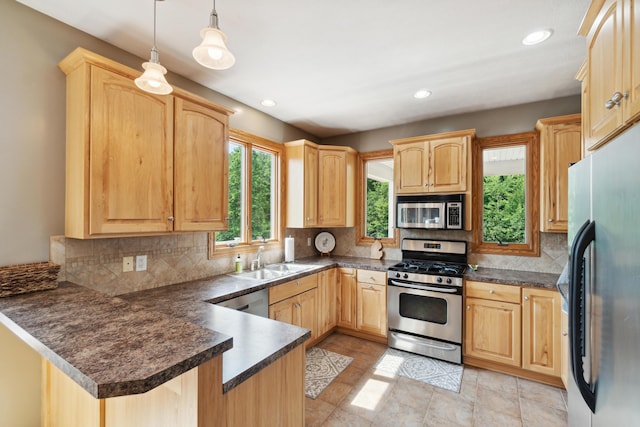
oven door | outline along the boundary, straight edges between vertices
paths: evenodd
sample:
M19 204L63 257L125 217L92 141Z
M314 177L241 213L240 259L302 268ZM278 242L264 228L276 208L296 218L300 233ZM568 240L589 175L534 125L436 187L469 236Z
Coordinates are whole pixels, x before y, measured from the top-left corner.
M460 344L462 340L462 288L433 285L417 285L390 279L388 283L388 325L389 329L428 337Z
M445 207L446 203L442 202L429 202L425 203L413 202L397 202L397 228L413 228L436 229L441 229L445 228Z

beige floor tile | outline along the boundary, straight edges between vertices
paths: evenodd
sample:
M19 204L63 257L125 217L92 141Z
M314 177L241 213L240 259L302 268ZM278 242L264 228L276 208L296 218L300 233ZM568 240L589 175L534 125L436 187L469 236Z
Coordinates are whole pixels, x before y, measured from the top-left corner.
M522 422L520 416L514 416L495 411L475 408L474 414L473 427L522 427Z
M519 399L517 395L499 392L484 387L483 384L478 384L478 391L475 405L476 411L480 408L486 411L496 412L515 417L520 418L521 414Z
M372 425L372 422L352 413L347 412L337 408L329 417L322 426L325 427L367 427Z
M374 426L387 426L419 427L423 425L427 408L426 405L421 409L410 406L407 405L397 399L388 399L378 412L373 422Z
M437 425L472 426L474 403L455 393L435 388L425 419L426 425ZM435 423L436 421L441 424Z
M566 411L567 408L560 388L523 379L519 378L517 380L518 383L519 397L535 401L549 406L558 409Z
M339 375L336 379L346 384L353 385L357 384L365 374L368 370L359 368L352 363Z
M410 407L426 411L430 402L432 396L434 392L434 386L418 381L402 377L399 377L396 382L391 392L390 399L400 402Z
M344 397L349 394L353 387L353 385L345 383L336 379L328 385L326 389L321 392L317 399L322 400L326 402L336 406L340 404Z
M395 384L397 378L391 378L375 375L372 371L368 371L363 376L360 382L354 385L351 391L340 403L339 408L347 412L355 414L372 422L375 421L383 406L390 398L391 392Z
M567 417L567 411L557 409L547 406L546 404L524 398L520 398L520 402L522 413L522 421L524 427L536 427L540 426L551 427L566 427L568 422Z
M478 383L484 385L482 386L499 392L508 393L517 396L518 388L516 378L510 375L495 372L487 370L479 370L477 379Z
M305 398L305 427L321 426L336 408L336 406L318 399Z

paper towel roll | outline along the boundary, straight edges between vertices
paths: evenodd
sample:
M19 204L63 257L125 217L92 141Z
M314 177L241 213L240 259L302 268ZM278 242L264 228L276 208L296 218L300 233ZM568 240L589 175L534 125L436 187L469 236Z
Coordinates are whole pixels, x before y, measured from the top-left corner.
M292 237L286 237L285 240L284 244L285 262L293 262L294 260L294 238Z

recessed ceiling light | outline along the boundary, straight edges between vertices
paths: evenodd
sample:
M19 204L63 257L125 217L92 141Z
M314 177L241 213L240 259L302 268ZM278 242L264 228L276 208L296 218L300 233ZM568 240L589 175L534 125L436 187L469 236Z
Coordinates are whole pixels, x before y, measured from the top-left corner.
M522 40L522 44L527 45L534 45L542 42L548 39L553 33L553 31L549 29L544 30L536 31L529 34Z
M413 96L418 99L423 99L429 97L432 93L432 92L426 89L421 89L417 91L416 91Z
M277 105L275 101L270 99L263 99L260 104L266 107L273 107Z

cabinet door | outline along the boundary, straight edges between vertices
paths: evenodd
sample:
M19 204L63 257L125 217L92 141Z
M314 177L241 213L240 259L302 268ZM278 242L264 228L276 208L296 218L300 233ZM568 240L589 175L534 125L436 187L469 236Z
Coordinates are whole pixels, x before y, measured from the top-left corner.
M311 330L311 338L308 342L313 342L318 335L317 320L317 294L316 289L312 289L297 296L294 305L294 320L293 324Z
M567 232L568 226L568 170L570 163L576 162L581 159L581 125L579 121L571 124L559 124L545 127L542 132L542 212L541 219L543 232Z
M464 349L465 356L470 356L518 367L521 365L521 308L518 304L472 298L466 298L466 307Z
M561 298L559 292L535 288L523 288L522 314L523 355L522 368L553 376L559 377L561 365L560 358L561 336Z
M614 132L623 123L623 110L621 106L605 107L615 92L623 92L622 70L623 62L623 47L622 0L607 0L602 8L600 18L589 34L587 41L588 59L588 68L587 75L589 92L588 133L585 137L585 144L588 149L595 148L599 142Z
M173 224L169 218L173 216L173 96L155 96L139 90L129 78L91 66L91 114L89 164L90 183L89 188L89 234L93 235L125 233L163 232L173 230Z
M627 121L636 119L640 114L640 12L640 1L636 0L625 0L625 6L624 10L625 18L625 38L627 49L625 53L625 58L629 58L624 66L624 87L628 94L628 98L625 103L625 118Z
M568 313L564 312L561 312L561 351L560 372L560 376L565 387L566 388L568 384L569 357L569 347L568 324Z
M275 320L290 324L294 324L295 317L294 312L296 301L296 297L292 297L281 301L274 304L269 305L269 318Z
M337 269L334 268L329 270L323 271L318 274L318 336L321 336L336 326L337 322Z
M303 150L304 154L304 193L303 197L305 226L309 227L318 225L318 152L317 148L311 146L305 145ZM301 177L292 177L288 179L298 179ZM293 197L299 197L299 195L293 195Z
M346 151L331 150L319 148L318 153L318 224L322 226L346 226Z
M357 319L356 326L358 330L384 336L387 336L387 309L386 286L367 283L357 282Z
M440 140L430 141L429 174L429 192L462 192L466 191L467 174L467 148L466 139L457 137Z
M394 146L394 175L396 194L402 194L423 193L428 191L428 176L427 178L429 159L428 146L428 142L420 141L419 142L407 143Z
M181 98L175 98L175 185L174 200L175 224L174 231L210 231L227 229L228 203L228 116Z
M339 326L355 329L356 327L356 284L355 269L347 268L338 268L338 317L337 322Z

